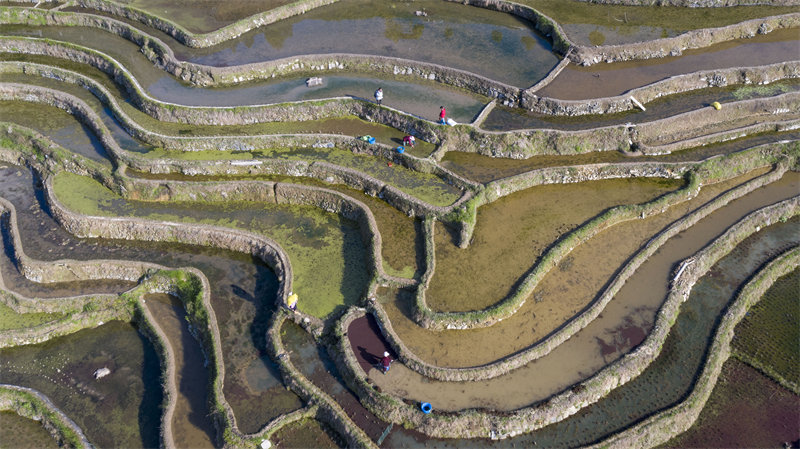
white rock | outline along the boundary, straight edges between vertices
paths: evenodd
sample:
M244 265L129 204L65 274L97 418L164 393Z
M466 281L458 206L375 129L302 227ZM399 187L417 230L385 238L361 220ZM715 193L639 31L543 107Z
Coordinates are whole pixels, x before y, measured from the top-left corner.
M103 367L95 371L93 375L96 380L98 380L110 374L111 370L107 367Z

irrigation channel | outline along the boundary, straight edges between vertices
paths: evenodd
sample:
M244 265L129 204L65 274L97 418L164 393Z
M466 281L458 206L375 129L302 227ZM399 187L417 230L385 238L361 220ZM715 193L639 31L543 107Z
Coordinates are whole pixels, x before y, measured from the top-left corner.
M376 0L229 2L78 0L63 2L0 2L0 437L3 447L441 447L734 447L798 445L800 434L791 419L800 415L796 300L800 247L800 5L794 0L751 6L704 6L677 0L670 7L569 0L380 2Z

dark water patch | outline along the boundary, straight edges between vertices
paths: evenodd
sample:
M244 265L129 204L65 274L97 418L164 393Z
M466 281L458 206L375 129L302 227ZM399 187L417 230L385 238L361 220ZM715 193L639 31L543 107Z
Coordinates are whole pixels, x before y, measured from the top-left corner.
M746 61L746 66L756 66L772 64L786 61L797 54L798 38L797 29L785 29L747 39L742 39L726 42L702 49L684 51L684 55L650 60L621 62L584 67L569 65L558 75L554 81L537 93L539 96L556 98L566 100L578 100L620 95L633 88L643 86L676 75L704 70L739 67Z
M121 280L93 280L69 282L41 283L31 281L24 277L19 271L14 258L14 249L11 241L9 220L4 216L0 221L0 233L2 237L0 244L2 251L0 258L0 272L5 287L14 292L30 298L57 298L93 294L118 294L128 290L136 285L136 282ZM69 241L61 241L67 250L71 250ZM0 174L6 171L0 168ZM24 314L28 315L39 315L37 314Z
M266 357L264 336L277 293L278 281L273 272L261 262L243 254L219 249L185 245L101 239L77 239L58 226L48 214L41 190L35 185L29 171L18 167L5 167L0 180L0 195L15 205L26 254L40 260L55 260L63 258L86 260L100 258L149 261L171 267L193 266L203 271L210 281L212 306L216 314L221 334L221 345L226 373L223 389L226 399L232 406L240 430L250 433L258 431L271 420L280 415L300 408L302 404L297 396L283 387L275 365ZM242 370L260 357L264 367L253 380L253 375L247 376ZM274 386L268 389L260 389L251 385L260 381Z
M329 356L325 348L315 343L312 337L296 324L286 321L281 330L281 337L293 363L301 373L323 391L334 399L344 410L351 419L374 441L378 440L388 424L382 421L362 406L354 393L350 391L341 379L335 365Z
M0 351L0 382L35 388L47 396L83 429L90 441L101 447L158 447L162 397L158 356L150 343L131 324L113 321L95 329L85 330L41 344L11 348ZM95 379L93 373L103 367L109 368L112 373L100 379Z
M292 423L283 427L272 435L270 440L276 448L333 448L346 447L345 443L341 437L333 431L330 427L319 421L314 419L306 419L301 421Z
M700 161L713 156L733 153L760 145L783 141L800 140L800 132L796 131L761 133L737 139L683 150L663 155L629 157L618 151L594 152L568 156L552 155L533 156L523 160L504 158L496 158L475 153L455 152L447 152L441 162L444 167L460 175L477 182L485 183L542 168L564 166L607 163L644 162L687 162Z
M368 314L353 321L347 329L347 336L349 340L353 351L361 367L365 373L369 373L371 369L382 366L381 361L384 353L389 352L392 357L396 358L388 343L383 337L377 322L371 314Z
M396 57L443 65L473 72L503 82L521 87L528 87L544 77L559 60L552 52L552 45L535 31L530 23L511 15L453 3L426 0L409 3L389 3L370 0L345 0L272 24L265 28L251 31L234 40L206 49L173 48L180 59L212 66L231 66L307 54L354 53ZM423 10L429 14L425 17L415 15L416 10Z
M738 85L703 89L663 96L646 104L646 112L636 109L620 113L571 117L557 117L531 112L517 108L510 108L497 104L482 124L482 128L491 131L506 131L518 129L535 129L540 128L566 130L577 130L631 123L644 123L666 118L683 113L707 107L715 101L722 103L772 96L788 92L800 91L800 79L789 79L766 85Z
M166 335L173 352L178 395L172 421L173 440L183 447L199 448L204 447L214 447L215 431L210 415L208 399L208 390L211 386L205 358L197 341L189 331L183 306L179 299L165 294L146 295L144 301L158 325Z
M764 447L784 447L787 442L796 448L799 437L797 418L800 414L800 397L785 389L751 367L731 357L723 366L719 379L694 425L688 431L663 444L662 448L709 447L743 448Z
M4 441L0 442L0 447L11 449L54 449L59 448L58 443L42 425L40 422L19 415L13 412L3 410L0 414L0 435Z

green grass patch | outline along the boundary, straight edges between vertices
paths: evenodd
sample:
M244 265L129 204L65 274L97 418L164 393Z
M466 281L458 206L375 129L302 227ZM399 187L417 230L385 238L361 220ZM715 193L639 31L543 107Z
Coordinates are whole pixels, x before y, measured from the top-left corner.
M0 303L0 331L33 327L60 319L65 315L58 313L18 313L8 306L4 304Z

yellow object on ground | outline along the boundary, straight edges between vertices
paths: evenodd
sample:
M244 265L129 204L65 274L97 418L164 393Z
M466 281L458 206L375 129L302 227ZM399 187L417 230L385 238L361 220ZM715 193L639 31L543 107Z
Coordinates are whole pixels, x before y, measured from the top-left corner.
M293 310L296 306L298 299L298 295L296 294L291 294L287 299L287 306Z
M715 101L711 104L716 110L720 110L721 109L721 105L720 103Z

